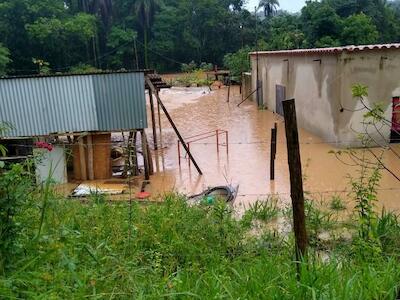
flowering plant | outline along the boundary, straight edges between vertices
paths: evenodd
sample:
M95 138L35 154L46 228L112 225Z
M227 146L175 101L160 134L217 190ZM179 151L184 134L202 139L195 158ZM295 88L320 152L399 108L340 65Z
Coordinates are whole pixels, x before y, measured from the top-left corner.
M37 148L47 149L50 153L53 149L53 146L51 144L44 142L36 142L35 145Z

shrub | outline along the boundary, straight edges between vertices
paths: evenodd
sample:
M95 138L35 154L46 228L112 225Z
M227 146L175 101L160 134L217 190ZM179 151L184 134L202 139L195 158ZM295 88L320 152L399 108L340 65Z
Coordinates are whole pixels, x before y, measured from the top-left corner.
M0 270L4 270L8 263L10 256L14 255L13 247L17 235L22 225L17 223L15 219L16 215L20 213L22 208L29 197L29 192L31 191L32 183L32 178L30 174L26 172L23 165L19 164L14 164L10 170L6 171L0 175L0 256Z
M225 67L231 71L231 76L240 77L243 72L246 72L250 70L250 67L249 52L251 52L251 48L249 47L245 47L235 52L237 53L230 53L225 55L223 60L224 64Z
M181 71L187 73L194 72L197 68L197 64L193 61L192 61L188 64L182 64L181 67Z

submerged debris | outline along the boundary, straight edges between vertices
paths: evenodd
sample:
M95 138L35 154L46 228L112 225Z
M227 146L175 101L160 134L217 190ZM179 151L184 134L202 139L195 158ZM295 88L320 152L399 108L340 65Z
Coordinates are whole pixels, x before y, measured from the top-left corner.
M189 201L190 202L194 204L198 204L204 201L204 199L207 204L213 204L217 199L222 200L228 203L232 202L236 199L239 187L239 186L234 187L231 185L226 185L228 186L223 186L211 187L199 194L188 197Z

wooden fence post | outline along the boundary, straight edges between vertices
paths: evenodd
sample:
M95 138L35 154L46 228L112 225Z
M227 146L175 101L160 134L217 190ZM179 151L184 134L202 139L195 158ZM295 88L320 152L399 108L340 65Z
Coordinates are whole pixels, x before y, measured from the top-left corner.
M275 123L274 126L275 127L271 129L271 142L270 161L270 181L275 180L275 163L277 147L277 123Z
M308 245L305 218L305 212L304 197L302 173L301 163L299 142L297 122L296 116L295 99L283 101L283 105L285 124L286 137L287 141L288 159L290 175L291 195L293 211L293 222L295 238L296 255L298 275L300 274L300 267L299 263L302 257L305 257L307 250L307 243Z

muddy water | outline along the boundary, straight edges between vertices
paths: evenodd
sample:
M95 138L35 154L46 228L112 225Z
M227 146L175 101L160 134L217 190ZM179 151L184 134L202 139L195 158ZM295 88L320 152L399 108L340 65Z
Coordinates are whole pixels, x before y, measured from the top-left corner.
M177 138L166 118L162 114L163 140L163 149L154 153L158 173L151 177L151 193L158 194L173 190L189 195L200 192L210 186L230 184L239 185L239 193L236 203L247 206L258 199L266 199L269 194L278 194L283 203L289 203L290 186L283 118L268 111L259 111L254 102L248 101L238 108L237 104L242 100L238 89L233 90L230 103L227 103L227 88L211 92L195 90L196 97L189 96L190 91L176 93L172 91L161 93L161 97L184 138L220 129L229 131L229 152L222 146L217 154L216 138L212 137L191 144L191 151L203 172L200 177L193 165L189 166L188 161L183 157L181 167L178 163ZM340 196L350 201L347 196L349 187L348 174L356 175L357 168L341 163L329 151L336 150L333 146L322 142L318 137L300 129L301 156L305 181L305 190L315 199L329 201L332 196ZM379 208L384 207L391 210L400 210L400 183L385 171L383 174L379 195ZM278 124L278 142L276 164L276 179L273 183L269 179L269 164L271 129L276 121ZM389 151L385 153L384 160L400 176L400 160ZM394 147L400 154L400 146ZM225 139L221 136L220 143L224 143ZM147 135L151 137L151 129Z

